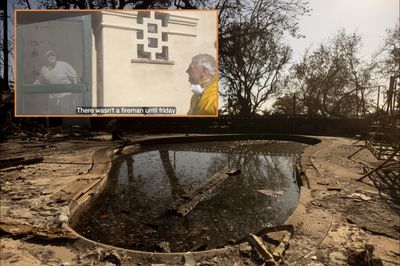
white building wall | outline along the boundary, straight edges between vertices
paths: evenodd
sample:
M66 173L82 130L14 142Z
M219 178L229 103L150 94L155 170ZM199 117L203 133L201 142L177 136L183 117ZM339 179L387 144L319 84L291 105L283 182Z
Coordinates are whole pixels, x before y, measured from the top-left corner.
M190 98L192 94L189 89L188 77L186 71L192 57L200 53L207 53L216 57L215 43L217 38L216 11L170 11L167 30L168 34L169 61L162 64L155 62L140 62L137 57L137 46L138 42L137 31L144 26L137 24L137 11L126 11L122 12L108 11L102 11L101 20L93 27L96 40L97 66L97 103L93 106L103 106L107 107L116 106L142 107L147 106L171 106L177 108L177 114L184 115L189 108Z

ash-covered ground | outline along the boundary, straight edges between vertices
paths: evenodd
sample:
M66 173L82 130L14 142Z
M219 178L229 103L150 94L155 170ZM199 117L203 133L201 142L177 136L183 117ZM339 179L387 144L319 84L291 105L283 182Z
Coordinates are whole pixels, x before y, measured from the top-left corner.
M18 164L12 164L8 167L3 166L0 172L1 219L0 223L1 239L1 265L188 265L263 265L265 259L253 245L246 242L221 252L213 250L201 254L189 253L182 254L178 264L176 259L168 256L154 256L92 244L86 246L65 224L68 220L68 212L65 208L74 196L102 177L109 168L110 162L104 158L97 158L103 151L125 146L125 142L113 142L110 135L93 134L89 136L75 134L18 134L7 138L4 142L0 143L0 159L17 158L34 161ZM363 143L352 139L327 137L322 137L322 143L308 147L302 155L301 166L309 182L309 188L303 186L299 203L294 213L286 223L294 226L294 232L284 253L279 259L276 265L400 265L400 248L399 187L400 179L392 176L366 178L361 182L354 180L363 175L363 167L379 165L379 161L365 148L348 159L348 157L362 147ZM266 245L272 251L279 243L279 235L276 240ZM129 136L131 141L152 136Z

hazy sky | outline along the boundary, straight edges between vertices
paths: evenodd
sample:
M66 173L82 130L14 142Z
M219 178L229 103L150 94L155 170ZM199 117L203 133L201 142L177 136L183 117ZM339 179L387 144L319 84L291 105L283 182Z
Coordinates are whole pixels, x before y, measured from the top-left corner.
M393 28L395 24L399 19L400 10L399 4L400 0L309 0L309 7L313 9L309 15L301 18L299 25L301 34L307 36L303 39L291 39L290 44L293 50L293 55L294 59L298 59L304 52L306 48L310 47L315 48L320 43L325 41L343 27L347 33L356 31L361 34L363 43L362 52L366 59L380 47L383 45L383 40L386 35L386 28Z

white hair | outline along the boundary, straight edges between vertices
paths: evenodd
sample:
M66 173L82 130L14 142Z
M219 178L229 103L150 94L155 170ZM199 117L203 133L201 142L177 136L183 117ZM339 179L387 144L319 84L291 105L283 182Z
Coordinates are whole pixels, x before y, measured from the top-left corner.
M216 73L216 61L214 57L208 54L200 54L195 56L194 55L193 60L196 62L197 66L201 67L201 66L205 67L208 71L210 75L215 75Z

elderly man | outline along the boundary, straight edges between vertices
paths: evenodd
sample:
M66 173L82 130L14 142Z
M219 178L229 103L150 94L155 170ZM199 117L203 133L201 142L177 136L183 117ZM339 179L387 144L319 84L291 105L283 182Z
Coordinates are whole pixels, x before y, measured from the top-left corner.
M40 75L34 83L35 84L76 84L77 78L76 72L72 66L66 62L57 60L57 55L53 50L49 50L46 54L47 61L45 66L43 66L40 72Z
M188 79L191 85L191 90L193 93L190 104L190 108L187 114L190 115L217 115L217 105L218 93L217 89L216 66L216 62L214 57L210 55L206 54L200 54L193 57L191 63L188 68L186 72L188 73L189 79Z
M52 50L46 51L46 65L41 68L40 75L33 84L41 85L62 84L77 84L77 75L75 70L69 63L62 61L57 60L57 54ZM70 92L65 92L61 93L53 93L49 94L49 99L48 108L47 112L51 114L74 114L76 106L78 102L78 96Z

